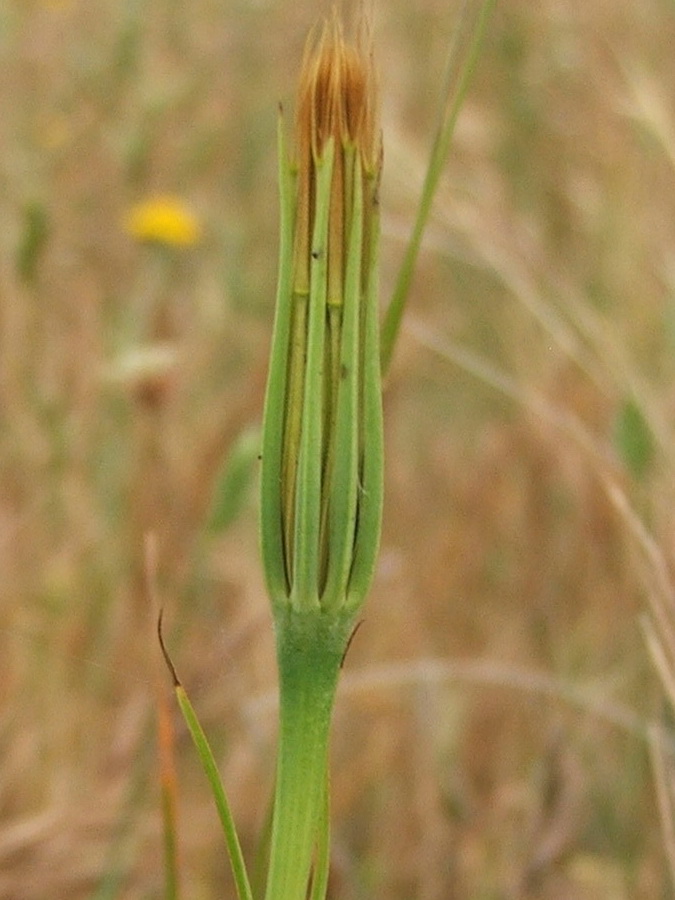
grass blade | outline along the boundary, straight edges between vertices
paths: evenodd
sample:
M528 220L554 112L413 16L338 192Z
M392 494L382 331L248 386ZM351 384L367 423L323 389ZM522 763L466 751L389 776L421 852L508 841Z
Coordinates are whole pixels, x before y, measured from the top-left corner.
M213 753L193 707L178 677L174 666L164 644L162 634L162 617L160 612L158 623L158 634L160 645L164 658L173 678L176 699L197 751L211 789L223 830L236 888L238 900L253 900L252 893L235 824Z
M388 370L398 336L414 270L421 244L423 233L430 214L433 199L450 147L458 115L465 98L477 62L488 21L497 0L483 0L464 59L462 59L462 42L460 38L467 29L470 15L468 1L464 6L458 27L456 38L451 48L443 105L439 118L439 125L432 149L413 229L397 279L392 298L384 319L381 337L381 368L384 375Z

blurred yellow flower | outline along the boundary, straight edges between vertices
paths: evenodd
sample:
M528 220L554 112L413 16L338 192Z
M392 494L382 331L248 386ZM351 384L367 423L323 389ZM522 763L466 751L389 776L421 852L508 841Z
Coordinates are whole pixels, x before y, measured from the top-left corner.
M181 247L193 245L198 242L201 236L201 225L194 213L177 197L165 195L150 198L132 207L125 218L125 230L135 239L141 242L150 242Z

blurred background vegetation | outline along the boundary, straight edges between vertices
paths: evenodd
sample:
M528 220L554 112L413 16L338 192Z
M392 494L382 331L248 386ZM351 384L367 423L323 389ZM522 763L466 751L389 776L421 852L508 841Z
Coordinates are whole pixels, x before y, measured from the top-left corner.
M332 896L341 900L611 900L672 897L667 861L675 852L660 813L649 751L649 722L669 720L662 683L651 662L640 623L666 590L673 560L675 325L675 7L672 0L498 2L426 234L402 337L386 386L387 480L384 538L376 584L347 660L334 729ZM257 442L276 279L276 114L278 100L290 111L306 33L329 5L300 0L5 0L0 6L0 872L1 900L162 898L163 866L155 719L171 687L158 662L154 609L144 586L144 536L156 537L158 585L174 660L214 746L250 856L264 822L274 769L275 677L271 620L259 570L256 529ZM373 12L384 138L382 302L386 304L410 229L442 98L444 70L460 0L375 1ZM188 736L175 717L181 878L189 900L233 897L216 814ZM162 197L170 219L152 219ZM667 613L658 626L668 648ZM149 232L133 216L150 215Z

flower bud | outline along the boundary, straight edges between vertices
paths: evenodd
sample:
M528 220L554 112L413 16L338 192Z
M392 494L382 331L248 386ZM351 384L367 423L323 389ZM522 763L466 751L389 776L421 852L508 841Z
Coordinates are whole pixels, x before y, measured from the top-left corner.
M290 161L285 147L283 123L279 125L279 166L281 209L280 261L276 312L263 426L261 541L267 585L274 604L352 611L360 606L370 585L378 547L381 518L383 454L377 294L378 190L382 153L376 114L376 94L372 58L362 39L356 46L346 44L336 23L325 27L316 47L307 50L300 79L296 129L297 161Z

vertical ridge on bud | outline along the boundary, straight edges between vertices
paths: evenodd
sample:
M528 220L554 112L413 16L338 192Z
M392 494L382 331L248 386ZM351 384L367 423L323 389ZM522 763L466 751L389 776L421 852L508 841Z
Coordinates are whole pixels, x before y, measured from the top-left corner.
M296 161L289 161L280 136L280 176L282 183L282 217L282 235L277 307L265 409L262 470L262 547L267 583L274 603L289 603L296 608L342 608L347 601L352 608L363 601L372 576L379 539L382 493L382 436L376 268L378 223L377 194L382 155L376 112L376 90L372 54L362 35L356 45L347 44L335 18L305 52L300 78L296 119Z
M292 330L292 304L290 300L293 293L293 231L296 218L296 179L288 163L283 118L280 108L277 132L279 166L278 171L280 219L279 266L274 328L267 383L261 453L262 457L260 534L264 573L270 598L275 601L286 594L288 585L282 529L283 508L281 460L283 456L285 399L290 385L288 362Z

